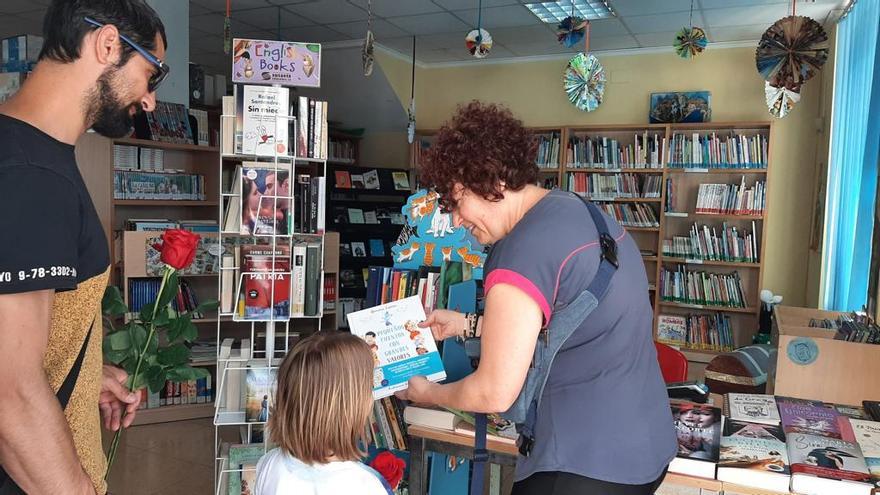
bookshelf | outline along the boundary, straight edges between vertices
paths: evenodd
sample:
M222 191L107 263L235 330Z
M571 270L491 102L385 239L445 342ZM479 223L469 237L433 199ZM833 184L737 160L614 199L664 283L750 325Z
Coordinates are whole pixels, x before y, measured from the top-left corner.
M656 339L658 318L662 315L721 315L729 318L733 347L748 345L757 330L760 307L759 294L763 282L766 227L769 205L767 201L768 172L772 162L772 126L770 122L750 121L746 122L716 122L696 124L628 124L538 127L530 128L539 140L539 151L555 132L562 143L558 162L538 160L539 185L547 186L546 179L555 179L559 188L587 196L610 213L638 214L649 209L653 216L649 221L624 225L642 251L654 313L654 330ZM743 304L737 307L664 300L662 277L665 270L676 270L680 265L688 270L716 274L736 274L742 284ZM767 149L763 164L753 163L742 165L726 162L723 168L701 163L670 163L670 149L675 139L692 141L694 134L704 137L712 134L720 141L732 134L753 139L759 135ZM700 226L705 225L719 232L724 224L754 235L757 259L712 259L663 253L664 240L686 235L694 223ZM742 185L751 188L760 182L763 190L763 210L759 212L698 212L696 206L701 184ZM436 130L418 130L411 151L411 175L417 177L421 154L431 145ZM704 346L685 346L681 348L694 363L706 363L721 351ZM712 150L719 149L714 140Z

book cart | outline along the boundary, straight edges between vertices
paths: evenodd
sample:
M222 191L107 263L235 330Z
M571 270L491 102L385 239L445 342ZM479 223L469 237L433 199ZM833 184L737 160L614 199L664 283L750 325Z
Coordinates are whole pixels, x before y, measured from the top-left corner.
M250 372L266 377L266 394L271 398L277 367L302 333L321 331L324 312L324 270L325 232L320 223L316 233L295 232L292 223L286 234L241 233L224 225L224 207L229 201L242 203L242 192L230 189L222 180L223 171L246 162L257 162L271 173L288 172L291 180L300 172L316 177L326 177L326 158L305 158L297 156L298 139L292 130L288 137L290 154L278 154L276 146L273 155L267 156L239 153L221 154L218 172L221 176L220 243L224 250L219 269L218 298L222 304L217 323L217 389L214 414L215 436L215 494L224 495L240 487L243 479L255 477L255 465L242 467L269 450L271 443L264 430L271 407L263 406L257 421L247 417L246 380ZM320 275L317 291L317 315L295 316L291 296L294 285L294 245L299 243L317 244L320 248L318 266ZM246 280L252 276L268 278L270 289L268 314L253 317L243 313ZM261 244L265 246L270 258L260 271L246 271L241 247ZM261 200L271 200L275 209L279 201L287 201L292 215L299 206L295 190L292 186L287 194L278 191L273 195L264 195ZM286 311L275 306L277 281L286 278L289 282ZM221 150L225 141L236 139L228 131L234 128L235 115L222 114ZM232 311L222 311L223 292L230 283L234 284ZM241 351L224 352L220 344L229 336L241 340ZM295 116L277 115L275 125L297 129ZM239 443L237 452L223 451L222 445ZM279 258L286 252L290 259L286 265ZM239 403L238 407L230 407L230 403Z

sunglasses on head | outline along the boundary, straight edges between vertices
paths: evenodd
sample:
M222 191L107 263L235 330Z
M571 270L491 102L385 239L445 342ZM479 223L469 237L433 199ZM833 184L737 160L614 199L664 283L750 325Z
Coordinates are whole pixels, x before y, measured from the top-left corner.
M148 90L150 93L155 92L158 87L170 73L170 66L139 45L123 34L119 33L121 39L153 65L155 66L155 70L148 82ZM105 25L89 17L84 17L85 22L97 28L101 28Z

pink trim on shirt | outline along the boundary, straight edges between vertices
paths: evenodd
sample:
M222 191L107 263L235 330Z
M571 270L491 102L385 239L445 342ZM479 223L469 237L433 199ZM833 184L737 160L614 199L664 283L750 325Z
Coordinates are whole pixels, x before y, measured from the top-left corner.
M590 247L596 246L600 245L598 241L594 241L581 246L572 251L563 261L558 271L553 294L553 300L555 304L557 296L562 272L568 261L576 254ZM625 237L626 232L624 229L614 241L618 242ZM549 318L547 320L549 324Z
M509 284L522 290L538 304L543 314L545 325L550 322L551 313L551 309L549 304L545 297L532 281L520 274L514 271L506 269L495 269L490 272L484 283L484 291L487 295L492 287L500 283Z

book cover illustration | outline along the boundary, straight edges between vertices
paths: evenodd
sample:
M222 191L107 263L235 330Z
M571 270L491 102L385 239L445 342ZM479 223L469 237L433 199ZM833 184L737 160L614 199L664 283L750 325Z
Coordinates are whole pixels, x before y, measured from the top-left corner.
M855 419L849 419L856 441L860 448L871 476L876 480L880 480L880 423L872 421Z
M348 189L352 188L351 179L349 172L345 171L335 171L334 175L335 177L335 187L342 189Z
M717 462L719 457L720 444L722 429L722 416L721 409L709 405L684 402L671 403L672 412L678 440L678 457Z
M288 100L289 92L287 88L254 86L245 85L243 95L243 107L242 153L251 155L264 156L289 155L288 128L290 123L288 118L289 106Z
M320 88L321 62L321 45L316 43L304 43L284 41L245 39L233 39L232 83L260 84L309 87Z
M269 412L274 404L274 397L276 385L276 376L277 368L259 367L248 367L246 374L246 389L245 404L246 422L254 422L265 423L268 419Z
M729 421L725 423L725 434L721 440L718 467L727 467L751 469L785 474L789 474L789 464L783 430L777 426L759 425L736 421Z
M658 319L657 339L661 342L675 344L682 344L686 342L687 330L686 320L684 317L667 315L660 315Z
M367 189L379 189L380 185L378 171L376 170L371 170L363 174L364 188Z
M266 452L266 446L261 443L252 443L250 444L243 444L231 445L229 448L229 469L231 470L228 474L228 495L253 495L255 488L256 465L259 460Z
M727 397L730 418L735 420L766 424L780 424L780 418L776 401L773 395L755 394L748 394L730 393Z
M245 235L285 236L291 234L291 225L294 206L290 185L290 174L289 165L285 164L281 165L261 164L254 162L245 162L242 167L241 190L241 214L240 233Z
M815 435L796 433L787 435L787 444L792 473L803 473L822 477L855 481L864 481L869 478L868 469L858 445L838 439Z
M346 316L352 333L365 340L372 350L375 365L373 395L375 399L387 397L399 390L406 389L409 378L416 376L425 376L428 380L436 382L446 378L446 374L430 329L421 329L417 324L426 318L419 296L414 296L386 304L351 313Z
M291 274L290 251L288 246L278 246L273 250L271 246L263 245L242 246L243 256L243 268L241 285L244 293L244 320L264 321L284 319L290 319L291 303Z
M392 172L392 176L395 190L402 191L406 191L410 190L410 186L408 174L407 172Z
M836 410L821 403L780 397L777 401L782 423L786 434L795 433L824 436L838 439L842 438L838 420L839 415Z

